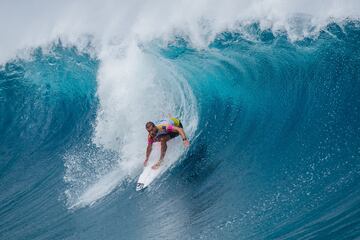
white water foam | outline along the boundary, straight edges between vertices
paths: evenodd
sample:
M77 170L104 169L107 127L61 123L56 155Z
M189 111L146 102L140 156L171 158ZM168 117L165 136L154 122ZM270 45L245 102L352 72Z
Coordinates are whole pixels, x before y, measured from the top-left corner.
M40 0L27 1L3 0L0 3L0 27L1 31L0 46L0 64L16 56L19 50L24 53L24 49L41 46L60 38L78 46L82 44L81 37L85 35L92 35L100 52L110 44L127 39L146 41L156 38L169 38L175 33L182 33L187 35L194 46L205 46L217 33L230 29L236 29L239 22L244 23L258 21L263 28L270 28L275 31L280 30L287 31L291 38L298 38L308 34L308 24L316 27L311 31L318 29L334 19L340 21L347 18L360 18L360 2L356 0L329 0L325 1L319 0L298 0L294 1L278 0L263 0L259 1L241 0L226 0L222 1L210 0L203 0L195 1L185 0L171 3L165 0L151 1L142 0L132 1L73 1L67 0L55 2ZM299 14L307 16L308 23L303 25L294 22L292 16Z

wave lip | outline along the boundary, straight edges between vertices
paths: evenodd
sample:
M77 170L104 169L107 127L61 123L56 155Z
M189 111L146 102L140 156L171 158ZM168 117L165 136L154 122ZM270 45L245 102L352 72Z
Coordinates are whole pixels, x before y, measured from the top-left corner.
M298 16L302 16L313 27L319 31L323 27L334 21L339 23L347 19L358 20L360 16L360 4L355 0L340 2L336 0L322 1L295 1L289 2L282 0L249 1L245 0L240 1L226 0L220 3L214 0L193 2L188 0L170 5L163 1L158 1L154 3L142 2L140 7L135 3L123 3L112 1L105 3L79 1L75 3L66 1L54 4L43 3L41 7L29 2L20 4L10 1L2 2L0 9L0 28L4 29L0 46L0 65L18 54L24 55L25 50L40 46L44 46L60 38L71 45L77 45L79 49L86 49L88 45L87 37L91 36L97 53L101 53L107 50L109 46L135 41L146 42L156 39L171 39L175 35L187 35L194 46L205 47L220 33L226 31L236 31L240 25L246 25L250 22L259 22L262 29L270 29L274 32L281 31L287 31L292 39L299 39L307 35L309 28L309 24L299 24ZM9 19L12 19L11 25L7 24ZM53 11L43 11L43 9L50 9Z

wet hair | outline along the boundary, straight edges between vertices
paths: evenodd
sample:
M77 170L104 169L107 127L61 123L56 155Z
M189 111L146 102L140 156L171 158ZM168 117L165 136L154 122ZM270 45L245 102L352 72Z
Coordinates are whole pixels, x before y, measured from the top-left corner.
M154 128L155 124L152 122L147 122L145 126L146 129L151 126L153 126Z

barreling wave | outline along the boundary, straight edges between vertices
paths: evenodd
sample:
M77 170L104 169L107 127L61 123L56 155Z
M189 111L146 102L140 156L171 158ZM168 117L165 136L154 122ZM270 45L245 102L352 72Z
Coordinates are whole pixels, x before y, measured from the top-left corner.
M286 28L264 27L263 22L252 21L219 31L205 31L212 23L204 19L201 40L183 31L175 31L169 36L157 35L149 40L145 38L117 39L99 50L98 39L90 37L78 47L62 40L32 50L30 56L8 61L0 67L0 179L0 236L7 239L119 239L292 239L328 238L349 239L359 237L360 215L359 207L360 111L359 59L360 29L358 20L346 19L315 27L308 15L297 15ZM134 191L136 180L141 171L146 143L145 122L169 114L180 117L191 140L191 148L183 150L180 141L170 142L166 160L173 162L172 166L146 190L140 193Z

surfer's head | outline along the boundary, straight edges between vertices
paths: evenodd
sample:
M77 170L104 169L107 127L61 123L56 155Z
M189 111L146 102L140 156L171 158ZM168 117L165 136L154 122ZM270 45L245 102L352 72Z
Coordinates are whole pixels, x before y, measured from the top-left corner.
M145 126L146 128L146 129L152 137L155 137L158 130L157 129L154 123L152 122L147 122Z

